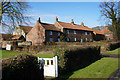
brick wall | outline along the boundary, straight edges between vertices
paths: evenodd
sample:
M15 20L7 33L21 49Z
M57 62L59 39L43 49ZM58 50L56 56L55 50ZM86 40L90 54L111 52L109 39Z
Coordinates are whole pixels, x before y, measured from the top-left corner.
M89 40L92 39L92 32L88 31L79 30L75 30L76 32L76 34L74 34L74 30L72 29L65 29L66 38L69 38L71 40L69 41L74 41L74 38L76 38L76 41L81 41L81 39L86 38L87 38L87 41L91 41ZM67 34L67 30L69 30L69 34ZM87 35L85 35L85 32L87 32ZM91 32L91 36L90 34Z
M50 35L50 30L46 30L45 33L45 41L48 42L50 41L50 38L52 38L54 42L58 42L58 37L60 40L60 36L58 36L58 33L61 33L58 31L52 31L52 35Z

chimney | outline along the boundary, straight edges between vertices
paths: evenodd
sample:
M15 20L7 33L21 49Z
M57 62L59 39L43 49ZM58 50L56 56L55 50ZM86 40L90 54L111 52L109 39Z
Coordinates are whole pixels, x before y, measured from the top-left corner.
M85 23L81 22L81 25L84 26L84 24Z
M38 21L40 23L41 23L40 18L39 16Z
M58 22L58 20L57 15L55 21Z
M72 18L71 24L75 25L74 24L74 22Z

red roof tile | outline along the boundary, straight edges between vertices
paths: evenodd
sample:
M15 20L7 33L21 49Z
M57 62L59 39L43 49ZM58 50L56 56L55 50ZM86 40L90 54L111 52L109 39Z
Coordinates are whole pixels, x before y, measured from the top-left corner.
M85 27L85 26L74 24L61 22L57 22L64 28L73 29L79 30L92 31L91 29Z
M106 33L113 33L107 28L109 27L106 27L102 30L100 31L105 34Z
M14 39L13 40L15 39L18 40L22 35L15 35L10 39Z

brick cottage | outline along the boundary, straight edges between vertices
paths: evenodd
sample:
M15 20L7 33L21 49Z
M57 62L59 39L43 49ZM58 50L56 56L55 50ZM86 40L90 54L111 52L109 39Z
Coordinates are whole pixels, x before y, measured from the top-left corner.
M83 25L85 24L81 23L81 25L74 24L73 18L71 22L72 23L67 23L58 21L58 20L57 16L54 24L52 24L44 23L40 21L40 17L39 20L37 20L36 24L30 31L26 36L26 41L31 41L33 45L39 45L43 43L44 42L53 42L51 41L56 42L60 42L61 40L61 35L65 34L64 35L65 41L77 41L84 42L82 41L88 42L92 41L92 39L93 31L90 29L85 27L88 27Z

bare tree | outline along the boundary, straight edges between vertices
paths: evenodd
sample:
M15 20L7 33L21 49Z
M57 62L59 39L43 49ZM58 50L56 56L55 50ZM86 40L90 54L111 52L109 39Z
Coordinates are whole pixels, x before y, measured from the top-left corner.
M101 12L102 16L105 16L107 18L105 19L110 19L110 20L112 24L112 28L113 36L115 40L120 40L120 30L119 32L120 28L118 15L119 15L118 9L119 10L118 2L103 2L98 6L101 8Z
M22 24L23 23L28 24L26 23L30 21L30 17L26 17L24 14L26 13L28 8L30 7L27 2L20 2L20 0L16 0L16 2L10 2L13 0L6 0L8 1L4 0L1 0L0 6L0 10L1 22L3 24L2 29L7 31L10 32L15 29L17 24Z

